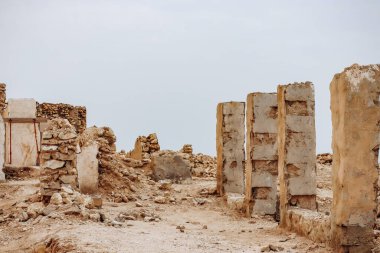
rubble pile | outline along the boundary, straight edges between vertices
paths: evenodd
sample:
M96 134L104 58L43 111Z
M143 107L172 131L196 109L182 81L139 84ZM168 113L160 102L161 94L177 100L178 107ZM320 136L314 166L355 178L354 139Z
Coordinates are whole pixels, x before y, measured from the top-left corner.
M58 103L60 104L46 103L37 104L37 117L41 117L49 119L62 118L67 119L76 129L78 133L82 133L86 128L86 107L82 106L73 106L68 104Z
M149 134L148 136L139 136L136 140L135 145L133 150L127 153L127 156L136 160L149 159L153 153L159 151L160 149L160 145L159 145L157 136L154 132L153 134Z
M326 165L332 165L333 158L332 154L328 153L321 153L323 154L318 154L317 157L317 163L323 164Z
M131 193L136 191L136 186L139 182L139 176L143 173L136 172L134 168L143 168L150 160L135 160L126 156L125 152L116 153L116 137L110 127L92 127L87 129L79 136L79 147L87 146L94 142L98 143L98 154L97 156L99 164L99 191L106 196L107 196L108 200L115 202L127 202L136 198Z
M67 119L54 119L48 121L46 129L42 132L41 151L40 157L41 163L40 183L42 197L45 201L49 200L54 193L60 192L62 187L70 186L75 189L77 186L76 153L77 143L77 134L75 128L71 125Z
M177 153L182 153L184 158L189 161L192 173L193 176L198 177L216 177L216 158L201 153L195 154L193 154L193 149L191 144L185 144L181 150Z

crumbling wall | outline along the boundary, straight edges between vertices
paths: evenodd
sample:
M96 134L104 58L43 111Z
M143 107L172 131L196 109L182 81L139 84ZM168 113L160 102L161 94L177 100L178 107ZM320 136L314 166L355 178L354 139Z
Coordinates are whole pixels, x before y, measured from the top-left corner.
M246 164L245 176L246 187L245 202L247 214L256 214L263 215L276 213L277 193L277 184L278 166L277 161L278 157L277 152L277 95L274 93L252 93L247 96L246 125L246 155L247 159Z
M78 179L81 192L91 194L97 192L101 176L100 174L106 171L113 170L118 166L116 157L116 137L110 127L89 127L78 137L80 150L78 154Z
M78 133L82 133L86 128L86 107L82 106L75 106L67 104L60 103L56 104L50 103L44 103L40 104L37 104L37 117L47 118L48 119L63 118L68 120L76 129Z
M314 88L312 83L308 82L304 83L297 83L278 86L278 168L280 187L280 226L287 227L286 220L286 216L288 208L293 207L306 208L304 209L316 210L316 153L314 107Z
M49 201L50 197L56 192L60 192L62 187L69 186L75 190L77 187L76 152L77 146L77 136L76 129L65 119L55 119L47 121L47 125L42 134L41 153L40 157L41 161L41 171L40 175L41 189L41 193L45 201Z
M134 149L126 154L127 157L132 158L138 160L146 159L150 159L151 154L160 150L160 147L157 136L154 132L153 134L149 134L148 136L139 136L136 140L135 144Z
M244 194L244 179L245 153L244 149L245 131L245 102L228 102L218 104L217 109L216 143L217 155L217 190L218 194L223 195L226 193L235 193Z
M5 175L3 171L5 160L5 124L3 118L3 113L6 107L6 85L2 83L0 83L0 182L5 181Z
M334 248L340 252L371 252L374 236L373 229L375 221L377 201L378 153L380 142L379 138L380 108L380 65L360 66L356 64L335 75L330 85L332 121L333 125L333 139L332 143L333 153L333 189L332 222L332 236Z

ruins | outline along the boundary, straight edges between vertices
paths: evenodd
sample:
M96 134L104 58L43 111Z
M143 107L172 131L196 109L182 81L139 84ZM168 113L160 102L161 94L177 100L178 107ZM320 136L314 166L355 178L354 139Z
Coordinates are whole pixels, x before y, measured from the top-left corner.
M6 84L0 84L0 182L0 244L6 252L59 252L69 252L77 247L92 252L89 245L95 244L103 252L109 252L97 242L79 242L78 234L87 234L96 238L100 232L104 238L112 234L110 229L117 229L134 240L128 241L128 247L141 247L132 244L145 233L138 230L152 224L150 234L158 226L160 233L154 237L171 240L173 246L182 234L205 252L209 249L230 251L263 252L380 252L380 179L379 175L380 65L363 66L354 64L334 76L330 86L332 121L332 154L316 154L315 102L314 86L310 81L277 86L277 93L254 92L247 95L246 102L227 102L218 104L216 114L216 157L194 152L192 144L186 144L178 151L160 149L157 133L138 137L131 152L117 151L116 136L110 127L86 127L86 107L63 104L39 103L32 99L6 99ZM46 230L44 226L55 227L55 233L60 235L61 244ZM76 231L77 244L73 243L73 236L64 234L64 230ZM162 245L154 245L152 250L167 251ZM214 237L220 248L215 248ZM63 246L63 251L52 251ZM43 237L31 231L40 231ZM63 238L71 238L68 244ZM204 241L203 233L209 237Z

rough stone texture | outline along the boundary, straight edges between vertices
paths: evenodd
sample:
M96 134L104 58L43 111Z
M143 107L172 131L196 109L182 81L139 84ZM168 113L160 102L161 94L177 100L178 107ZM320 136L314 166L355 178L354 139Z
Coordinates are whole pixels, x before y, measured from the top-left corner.
M50 119L60 118L67 119L76 129L78 133L82 133L86 128L86 107L82 106L76 106L60 103L58 104L48 103L37 104L37 117L40 117Z
M150 164L152 172L152 178L156 181L165 179L169 179L177 181L191 180L191 170L190 163L186 160L182 154L171 151L162 151L154 153L151 157L151 164Z
M153 134L149 134L148 136L139 136L136 140L135 145L133 150L127 153L127 157L138 160L146 159L150 159L152 153L156 152L160 150L160 147L157 136L154 132Z
M61 191L61 188L70 186L71 188L76 189L77 187L76 153L77 147L77 137L75 128L65 119L54 119L48 121L46 127L43 131L42 135L41 152L40 158L41 162L41 172L40 176L41 194L46 202L48 202L53 194Z
M5 141L6 149L6 163L15 166L25 167L26 166L33 166L37 165L40 146L40 128L38 123L16 123L6 122L6 143ZM5 118L16 119L36 119L36 101L32 99L9 99L7 108L4 113Z
M375 224L378 169L378 153L380 141L379 137L380 111L380 65L360 66L356 64L335 75L330 85L332 121L333 125L333 139L332 143L333 153L333 190L332 223L333 247L340 252L371 252L374 235L373 228Z
M10 99L9 98L7 107L5 111L5 115L3 115L7 118L23 118L32 119L36 118L36 108L37 102L33 99Z
M295 206L316 211L316 153L314 107L314 88L312 83L307 82L305 83L297 83L286 85L278 85L278 168L280 188L280 227L287 227L286 220L287 209L291 206Z
M218 104L217 109L216 143L217 155L217 191L219 195L223 195L226 193L235 193L244 194L244 177L245 155L244 147L245 137L245 102L228 102Z
M256 214L263 215L276 213L277 191L277 161L278 157L277 152L277 95L274 93L252 93L247 96L246 127L246 157L247 157L245 174L246 184L245 202L247 214Z
M0 182L5 181L5 175L3 171L3 169L5 161L5 134L6 134L5 130L5 126L2 115L6 107L6 85L2 83L0 83Z
M285 217L287 221L286 223L289 224L289 230L293 231L302 236L304 236L315 242L320 243L329 243L331 239L330 234L331 226L330 217L318 212L305 209L294 208L290 208L287 212Z
M81 152L78 154L77 159L78 181L80 192L87 194L97 193L98 189L98 184L99 172L98 174L99 164L97 156L99 148L97 143L95 142L87 146L81 148Z

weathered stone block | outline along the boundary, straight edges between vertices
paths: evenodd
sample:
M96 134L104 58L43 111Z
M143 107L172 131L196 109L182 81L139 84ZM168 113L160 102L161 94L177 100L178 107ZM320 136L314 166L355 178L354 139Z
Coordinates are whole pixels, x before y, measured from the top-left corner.
M176 153L161 151L163 152L154 153L151 157L151 164L150 164L152 171L152 178L156 181L167 179L172 179L170 180L178 181L191 180L191 167L189 162L181 155Z
M77 156L78 181L80 192L88 194L96 193L98 189L98 180L99 174L98 170L99 166L99 162L97 157L98 153L98 144L94 142L90 145L81 147L81 151Z
M295 206L315 210L316 206L316 154L314 108L314 88L312 83L308 82L304 83L297 83L286 85L278 85L278 167L280 187L280 226L285 227L289 227L286 217L288 206Z
M277 161L278 157L277 150L277 95L274 93L252 93L247 96L246 127L246 134L247 138L246 145L246 156L247 158L245 171L246 179L245 183L246 187L245 196L245 206L247 214L260 214L258 215L273 214L276 212L277 178Z
M8 105L5 112L5 116L8 118L26 118L31 119L36 118L36 108L37 104L35 100L33 99L9 99L8 101Z
M377 202L378 154L380 142L379 134L380 110L379 96L380 92L380 65L372 65L364 66L354 65L335 75L330 85L332 121L333 125L333 139L332 143L333 153L333 167L332 171L333 179L332 231L333 246L338 250L349 252L370 252L373 245L373 229L375 221Z
M223 195L226 193L233 193L244 194L244 166L245 162L244 145L244 138L245 103L241 102L229 102L227 103L219 103L217 109L217 124L216 137L217 159L217 190L218 194Z

